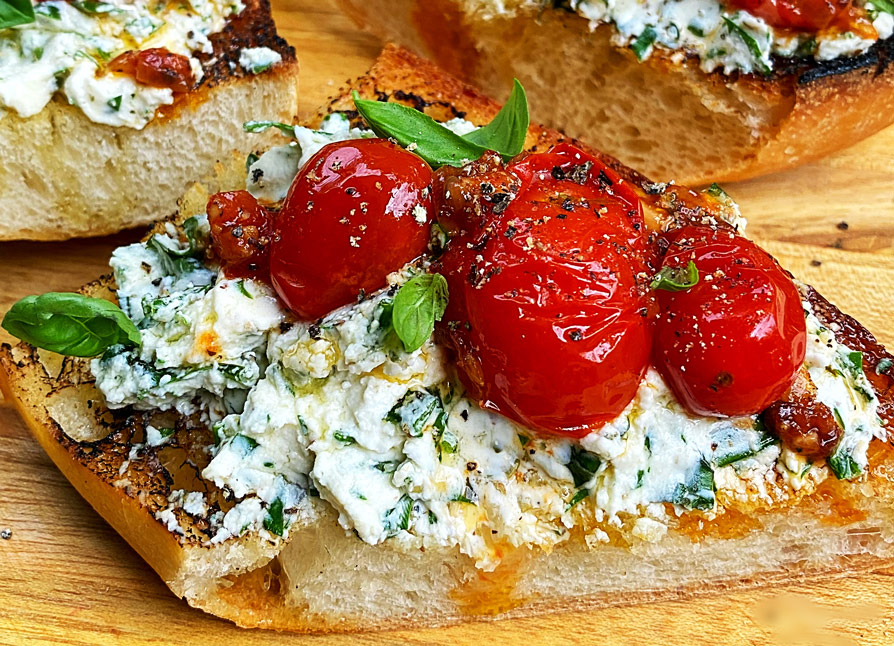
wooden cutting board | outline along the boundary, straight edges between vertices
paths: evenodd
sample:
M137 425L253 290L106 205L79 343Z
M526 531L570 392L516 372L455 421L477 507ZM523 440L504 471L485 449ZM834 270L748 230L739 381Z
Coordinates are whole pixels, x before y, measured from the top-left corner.
M159 578L73 490L28 434L12 409L0 406L0 529L10 528L11 538L0 541L0 644L268 644L277 642L324 644L444 644L502 642L559 644L785 644L789 645L894 644L894 571L691 600L493 623L475 623L451 628L312 638L243 630L192 609L171 595ZM750 221L750 230L782 263L872 330L890 348L894 340L894 127L829 159L797 170L726 187ZM302 107L309 113L341 83L363 72L380 47L375 39L360 32L324 0L273 0L281 33L295 46L302 64ZM0 313L23 295L52 290L71 290L106 270L111 249L141 236L138 230L108 238L54 244L0 243Z

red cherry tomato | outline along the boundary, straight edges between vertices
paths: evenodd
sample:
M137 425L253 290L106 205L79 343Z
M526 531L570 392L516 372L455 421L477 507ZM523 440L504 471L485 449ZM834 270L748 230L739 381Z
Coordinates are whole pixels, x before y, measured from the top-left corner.
M494 210L484 228L454 237L436 268L449 280L450 300L438 332L455 351L461 378L470 395L487 407L543 433L582 436L620 414L635 394L650 357L651 339L648 296L640 283L649 272L640 203L634 192L603 164L572 146L560 145L546 153L531 155L509 165L507 170L519 179L520 191L506 207Z
M688 290L676 292L657 290L660 313L656 324L655 363L680 401L695 414L734 416L758 413L778 399L791 385L805 357L806 329L800 294L792 281L767 253L748 240L729 231L699 226L686 226L673 233L669 250L663 259L663 267L685 267L692 260L699 271L700 281Z
M170 88L176 93L186 93L193 87L195 81L189 60L186 56L173 53L164 48L151 48L144 50L127 51L114 58L109 64L109 69L114 72L130 75L138 82L152 87L165 88Z
M277 238L271 245L270 263L272 283L288 307L302 319L312 320L357 299L359 293L370 293L386 285L386 276L425 252L430 238L429 216L432 212L431 170L420 158L383 139L365 139L328 144L310 159L295 178L277 222Z
M268 275L268 246L271 240L271 221L269 213L263 208L251 194L244 190L238 191L217 193L210 198L207 207L213 252L220 261L225 274L228 278L241 277L251 277L266 280Z
M753 15L762 18L774 27L814 32L826 29L848 14L852 4L852 0L733 0L731 4L747 11Z

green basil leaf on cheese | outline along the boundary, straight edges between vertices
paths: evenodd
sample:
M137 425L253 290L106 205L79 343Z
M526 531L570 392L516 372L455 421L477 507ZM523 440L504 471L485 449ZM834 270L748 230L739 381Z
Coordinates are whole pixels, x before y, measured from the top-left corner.
M194 252L192 240L188 249L179 249L166 244L160 236L154 234L145 245L155 252L159 260L160 268L165 275L174 276L181 276L202 268L201 262L193 256Z
M648 54L657 37L657 33L653 26L647 26L638 37L631 45L631 49L639 61L642 61Z
M118 345L131 347L140 345L141 337L135 325L118 306L108 301L79 294L50 292L39 296L29 296L15 303L3 318L2 327L14 336L34 346L69 356L88 357L98 356L110 347Z
M71 3L76 8L87 15L110 14L117 14L122 13L122 10L110 4L93 0L84 0Z
M469 161L477 160L487 149L453 132L422 112L398 103L361 99L355 90L353 97L355 106L360 115L377 136L392 139L404 147L413 147L413 152L434 168L447 165L458 167Z
M871 4L875 10L880 11L891 14L894 14L894 2L891 0L872 0Z
M751 33L728 17L724 16L723 19L726 26L730 33L738 37L744 42L754 58L759 72L764 75L769 75L772 71L762 59L763 53L759 43Z
M601 465L601 459L595 454L574 445L571 451L571 459L567 466L572 474L575 486L580 487L592 480Z
M589 490L583 488L578 490L568 503L565 510L566 512L570 510L583 500L586 499L589 494Z
M277 497L269 506L263 522L264 528L268 531L278 536L282 536L286 526L283 510L283 503L281 499Z
M515 78L510 97L493 120L488 124L461 137L487 149L496 151L505 157L514 157L523 151L529 124L529 114L526 93L520 82Z
M385 515L383 522L385 529L389 534L394 535L400 530L408 530L413 501L407 494L403 494L394 508L388 511Z
M356 439L352 436L341 432L342 431L337 431L333 433L334 439L341 443L345 445L350 445L356 443Z
M398 103L361 99L357 91L353 93L354 104L361 117L378 136L395 140L399 145L412 148L413 152L435 168L442 166L461 166L468 161L475 161L487 150L494 150L508 160L523 151L529 123L529 115L526 95L520 83L516 79L508 101L490 123L466 135L458 135L422 112Z
M839 447L828 460L829 466L836 478L843 480L850 480L859 476L863 472L850 453Z
M672 502L677 505L686 509L695 509L705 511L713 509L715 504L714 485L714 473L709 463L702 459L698 467L687 482L678 484L674 492Z
M54 20L61 20L61 14L58 7L47 3L38 3L34 8L35 15L39 15ZM2 0L0 0L0 4L2 4Z
M0 0L0 29L4 29L16 26L30 23L35 21L35 16L34 7L30 0Z
M284 134L295 139L295 126L279 122L269 121L247 121L243 123L244 131L251 133L263 132L270 128L275 128Z
M114 97L106 102L110 109L116 112L120 111L123 95L119 95Z
M409 390L386 415L385 420L397 424L411 437L420 437L424 430L429 424L433 415L437 413L434 422L439 419L443 409L439 398L424 390Z
M674 292L685 291L696 285L699 281L699 272L694 262L690 260L686 267L663 267L655 276L650 286L653 289L657 289Z
M867 388L865 377L863 370L863 354L859 351L847 351L839 350L838 355L838 361L844 372L854 389L862 395L868 402L874 398L874 394Z
M756 424L754 431L740 429L730 424L716 428L711 433L711 441L713 449L712 460L713 464L718 467L723 467L753 456L769 446L775 444L779 441L763 429L763 424Z
M435 322L441 319L446 308L449 296L447 281L442 275L434 273L415 276L402 285L394 297L391 316L393 329L403 344L406 352L413 352L419 349L430 337L434 329Z

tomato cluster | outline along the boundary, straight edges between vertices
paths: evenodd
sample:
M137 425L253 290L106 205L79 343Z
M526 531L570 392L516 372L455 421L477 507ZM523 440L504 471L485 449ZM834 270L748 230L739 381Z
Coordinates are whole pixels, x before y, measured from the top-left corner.
M507 164L493 152L460 169L445 168L435 173L416 155L382 139L339 142L322 148L299 172L279 213L268 212L245 191L214 195L208 209L214 248L228 275L268 276L285 303L299 318L310 321L385 285L387 274L426 253L433 216L452 238L432 268L446 277L451 298L436 334L451 350L466 391L483 405L542 433L583 436L620 414L634 398L649 364L656 366L686 409L698 414L734 416L761 412L789 389L805 355L806 331L799 293L788 275L761 249L724 226L687 225L659 236L645 230L641 203L633 187L595 157L565 143L543 153L523 155ZM699 280L668 290L654 287L653 275L695 266Z

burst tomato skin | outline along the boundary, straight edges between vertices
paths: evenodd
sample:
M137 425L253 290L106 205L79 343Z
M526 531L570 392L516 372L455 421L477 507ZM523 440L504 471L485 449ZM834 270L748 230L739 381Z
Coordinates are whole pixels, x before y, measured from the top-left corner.
M211 233L211 243L214 254L220 261L225 274L228 278L247 277L268 280L268 250L272 235L272 224L270 214L248 191L223 192L212 195L206 207Z
M428 165L418 157L383 139L363 139L333 143L324 147L305 164L293 182L277 220L276 233L270 252L271 282L287 306L301 319L314 320L341 306L356 300L360 294L372 292L386 285L386 276L426 252L430 234L429 218L433 212L431 192L432 174Z
M817 32L830 27L842 19L847 17L852 6L852 0L733 0L732 4L758 17L762 18L774 27L813 32Z
M176 93L188 93L195 81L188 57L173 53L164 48L150 48L143 50L125 51L110 62L108 67L111 71L130 75L138 82L151 87L164 88L169 88Z
M453 238L436 268L447 277L451 299L437 333L454 350L461 379L470 395L487 407L544 434L580 437L620 414L635 394L650 357L651 333L648 298L640 280L650 274L639 199L611 170L573 146L561 145L548 152L531 155L509 165L507 170L519 179L520 191L503 211L492 214L486 227Z
M655 364L681 403L692 412L701 415L737 416L758 413L775 401L790 387L806 355L806 323L799 292L792 281L767 253L748 240L730 231L690 225L673 232L669 238L670 246L663 260L663 267L685 267L691 259L699 270L700 280L695 286L680 292L657 290L659 313L655 330Z

